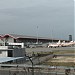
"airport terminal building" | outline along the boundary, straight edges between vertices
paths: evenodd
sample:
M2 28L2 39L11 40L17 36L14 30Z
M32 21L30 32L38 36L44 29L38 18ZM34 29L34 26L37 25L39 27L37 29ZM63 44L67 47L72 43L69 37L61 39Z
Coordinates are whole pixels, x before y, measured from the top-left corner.
M0 45L5 45L7 43L22 43L23 41L24 44L29 43L36 43L37 41L37 37L35 36L28 36L24 35L10 34L0 34ZM59 39L52 39L45 37L47 38L42 37L38 37L38 42L41 43L48 43L53 41L54 42L58 42ZM62 39L61 41L63 41Z

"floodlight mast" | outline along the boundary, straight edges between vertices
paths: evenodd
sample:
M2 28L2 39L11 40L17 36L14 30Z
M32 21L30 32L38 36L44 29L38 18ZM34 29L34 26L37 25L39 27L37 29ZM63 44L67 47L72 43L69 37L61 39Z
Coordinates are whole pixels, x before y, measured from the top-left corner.
M37 27L37 45L38 43L38 25Z

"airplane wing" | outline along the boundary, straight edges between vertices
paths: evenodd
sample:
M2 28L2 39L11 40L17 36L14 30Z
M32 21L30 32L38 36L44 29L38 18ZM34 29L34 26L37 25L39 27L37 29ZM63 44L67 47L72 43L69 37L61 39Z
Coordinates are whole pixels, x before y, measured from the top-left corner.
M0 63L2 63L15 60L20 59L25 57L0 57Z

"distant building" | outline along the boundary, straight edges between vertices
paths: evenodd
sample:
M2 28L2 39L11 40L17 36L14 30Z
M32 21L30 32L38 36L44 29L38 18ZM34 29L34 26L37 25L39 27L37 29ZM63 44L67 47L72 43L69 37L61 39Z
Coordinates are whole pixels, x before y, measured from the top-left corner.
M22 43L8 43L8 46L0 46L0 57L24 57L26 53L25 52L24 44Z
M72 41L72 35L69 35L69 41Z
M17 62L21 63L20 62L22 61L23 62L27 59L25 58L26 52L24 46L24 44L22 43L8 43L8 46L0 46L0 60L1 58L0 63L11 61L10 62L18 63ZM2 58L3 58L3 59L2 60ZM6 59L5 60L5 58L6 58Z
M0 46L0 57L24 57L25 55L25 49L23 48L18 48L16 47L14 48L10 46Z

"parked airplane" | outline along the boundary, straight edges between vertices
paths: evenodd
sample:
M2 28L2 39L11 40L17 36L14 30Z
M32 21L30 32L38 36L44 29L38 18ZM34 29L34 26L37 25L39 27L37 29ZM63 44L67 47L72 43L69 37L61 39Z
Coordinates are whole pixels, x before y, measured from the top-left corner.
M61 45L60 39L57 43L50 43L48 46L48 48L54 48L62 46Z
M50 43L48 46L48 48L52 48L61 47L70 47L75 45L75 41L65 42L64 40L61 44L60 40L56 43Z
M66 42L64 40L61 44L62 47L72 46L75 45L74 41Z

